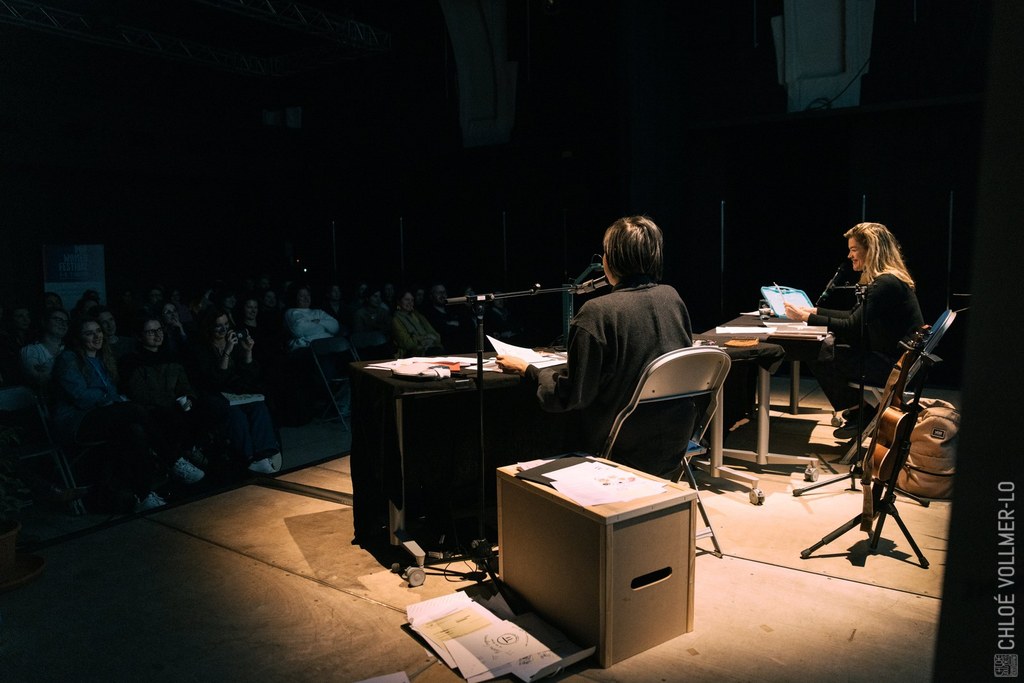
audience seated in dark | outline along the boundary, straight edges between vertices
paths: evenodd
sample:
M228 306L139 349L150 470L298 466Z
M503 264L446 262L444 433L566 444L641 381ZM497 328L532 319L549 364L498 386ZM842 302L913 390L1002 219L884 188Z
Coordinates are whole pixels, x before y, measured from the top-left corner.
M355 315L362 304L368 285L365 281L359 280L352 289L351 295L346 302L346 313L343 322L347 325L350 330L354 327L354 321Z
M355 317L352 328L353 332L382 332L391 335L391 313L384 304L380 289L372 287L367 290L368 294L361 304L355 311Z
M392 333L391 314L382 302L380 289L375 287L368 287L362 304L355 314L352 338L352 342L362 360L377 360L394 357L395 352L392 340Z
M164 289L163 285L153 285L147 290L145 299L142 303L142 307L151 314L161 310L165 297Z
M261 312L266 315L272 314L277 318L283 322L283 317L284 309L280 298L275 290L271 288L260 290L260 298Z
M7 385L23 384L26 378L23 369L21 354L22 347L31 342L34 333L32 317L30 310L27 306L16 304L0 323L0 370L0 383Z
M127 353L119 360L120 386L127 397L145 407L160 430L165 441L175 447L181 456L200 466L206 463L200 446L205 440L202 435L222 420L226 411L221 410L213 415L197 406L197 398L183 364L165 350L165 329L161 320L152 315L142 315L135 324L137 350Z
M194 330L188 329L181 320L178 307L169 301L163 303L162 308L158 313L163 329L163 352L185 365L189 363L191 350L190 337L194 334ZM154 314L149 313L148 318Z
M58 309L53 310L45 309L40 313L43 317L39 322L40 333L36 342L22 347L20 351L22 374L28 384L38 391L45 398L50 399L49 386L54 365L56 359L63 351L69 323L69 316L66 311Z
M189 307L183 302L181 290L177 288L171 288L168 292L167 298L165 304L169 302L175 307L180 323L188 328L194 326L195 320Z
M203 477L204 473L179 455L161 436L159 430L141 405L127 400L117 389L118 372L99 323L89 318L72 320L68 338L68 347L56 360L53 377L57 396L54 412L55 432L63 442L70 445L101 441L112 442L110 447L94 451L102 455L102 462L93 463L89 471L95 484L110 491L129 490L134 496L133 509L139 512L165 504L165 500L153 490L167 473L186 483L194 483Z
M229 317L229 322L233 329L238 329L240 325L237 308L238 300L234 288L221 282L213 291L211 295L211 301L214 306L227 313Z
M277 296L274 290L269 289L261 292L258 297L259 306L258 319L258 325L261 331L260 336L261 344L266 346L276 354L287 351L290 337L284 325L284 311L278 304Z
M430 291L430 298L422 311L431 325L441 336L441 342L447 353L467 353L475 350L474 327L470 309L463 304L445 305L448 296L446 288L443 284L435 284Z
M311 291L308 286L303 285L296 288L292 307L285 311L284 318L285 325L290 335L288 347L292 350L307 348L312 340L335 336L339 331L340 327L338 321L323 310L311 307L312 300Z
M57 309L66 310L61 296L55 292L51 291L46 291L43 295L42 305L44 309L53 310Z
M99 297L94 290L86 290L70 312L70 316L73 318L85 317L89 315L92 308L100 305Z
M519 345L524 335L524 327L512 312L506 299L495 298L489 305L486 311L484 321L486 334L500 340ZM502 292L495 292L497 296Z
M348 305L343 299L340 285L335 283L328 286L325 291L324 310L339 322L340 328L340 334L345 335L353 329L352 312Z
M381 288L381 295L382 305L392 314L397 308L397 297L398 293L394 284L390 282L385 282Z
M222 401L228 405L227 416L230 447L235 461L255 472L269 474L280 469L280 450L266 399L266 389L259 365L254 359L253 352L256 340L248 335L241 335L230 326L227 312L217 308L211 308L201 321L199 339L193 352L196 372L192 378L206 400ZM261 394L264 398L237 404L238 396Z
M103 330L107 345L117 360L126 353L135 351L136 340L129 336L118 335L117 324L113 311L108 307L101 305L92 308L90 315L99 322Z
M444 353L441 343L440 335L431 325L425 316L415 308L415 294L408 288L404 288L398 298L398 307L392 319L392 334L396 348L397 356L401 358L440 355Z

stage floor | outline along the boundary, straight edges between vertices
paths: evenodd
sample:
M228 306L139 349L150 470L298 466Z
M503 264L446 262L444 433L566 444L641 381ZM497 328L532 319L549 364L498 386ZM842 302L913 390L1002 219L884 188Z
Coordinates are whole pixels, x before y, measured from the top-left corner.
M314 424L284 433L287 472L278 479L311 487L294 491L252 483L143 515L115 520L88 518L35 519L25 525L47 564L40 578L0 596L0 669L9 681L159 680L354 681L404 671L411 680L430 683L462 680L404 628L406 605L470 585L458 575L474 568L464 562L430 567L425 584L411 589L390 565L409 561L397 548L367 550L352 544L351 508L344 503L352 487L346 455L348 434L336 425ZM887 519L878 555L866 553L867 535L854 529L803 560L800 552L861 511L861 494L840 483L795 498L790 491L804 485L803 467L771 465L756 471L766 498L761 507L749 504L746 487L700 474L701 494L726 556L697 552L694 631L603 670L587 659L554 678L569 681L651 681L930 680L940 607L950 503L940 501L927 508L901 498L897 509L932 566L923 570L895 522ZM788 414L788 378L773 379L771 451L837 460L842 454L813 381L804 381L801 415ZM729 437L730 448L752 438L752 425ZM334 497L305 495L318 488L337 493ZM956 402L956 394L927 392ZM832 476L823 461L822 477Z

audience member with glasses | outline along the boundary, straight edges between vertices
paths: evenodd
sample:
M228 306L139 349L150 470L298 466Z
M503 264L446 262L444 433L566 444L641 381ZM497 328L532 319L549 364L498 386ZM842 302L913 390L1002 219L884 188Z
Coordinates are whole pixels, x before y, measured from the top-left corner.
M135 332L139 350L122 356L118 364L121 379L120 386L128 398L144 406L159 428L164 439L174 447L182 457L198 467L205 467L207 462L201 446L203 435L215 426L209 411L202 410L185 368L177 359L165 350L165 327L156 315L144 315L136 323ZM218 417L223 421L223 413Z
M110 494L104 502L118 512L129 511L118 504L120 491L127 490L133 496L131 508L138 512L165 505L166 500L155 491L169 475L185 483L194 483L202 479L205 473L187 461L163 438L160 430L141 404L128 400L118 389L119 372L99 322L90 318L77 318L72 321L68 335L68 347L57 357L53 372L56 397L54 427L59 438L74 449L87 444L108 444L89 451L94 459L81 465L89 470L85 480L96 484L95 489Z

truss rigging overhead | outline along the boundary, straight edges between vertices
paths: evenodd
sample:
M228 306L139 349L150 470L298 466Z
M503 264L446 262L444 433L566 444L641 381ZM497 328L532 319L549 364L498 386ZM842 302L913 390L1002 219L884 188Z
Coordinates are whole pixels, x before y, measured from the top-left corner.
M74 39L227 70L263 76L293 73L387 51L391 45L390 35L361 22L329 14L308 6L270 0L196 0L202 4L240 14L282 27L305 32L327 41L323 44L268 56L262 56L125 24L109 18L100 18L26 0L0 0L0 22L46 32Z
M195 0L196 2L230 11L285 27L326 37L349 46L368 51L382 51L390 48L391 38L389 33L380 31L365 23L325 12L319 9L297 3L272 0Z

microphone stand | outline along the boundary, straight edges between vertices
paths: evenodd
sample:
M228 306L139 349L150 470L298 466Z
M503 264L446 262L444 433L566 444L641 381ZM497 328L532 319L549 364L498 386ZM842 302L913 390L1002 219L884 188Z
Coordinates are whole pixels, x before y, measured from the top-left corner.
M847 269L847 262L843 261L837 268L836 271L815 303L815 307L823 305L831 293L836 289L847 289L847 286L839 286L836 284L839 277Z
M815 483L811 485L793 490L793 496L799 496L809 491L841 481L850 480L849 491L858 491L857 480L863 473L862 460L864 454L863 443L863 434L864 420L860 412L863 408L866 388L865 379L865 354L867 306L866 293L867 285L856 284L854 288L858 303L863 308L859 328L860 345L859 372L859 403L857 417L857 431L856 435L857 455L853 460L848 473L844 475Z
M584 287L578 284L552 288L541 288L541 284L535 284L531 289L505 293L491 293L449 298L444 301L446 306L464 304L471 307L476 321L476 383L478 399L479 453L480 461L480 479L478 525L478 537L470 543L471 556L476 563L479 570L486 572L501 590L494 574L493 561L495 557L493 546L485 537L486 495L487 488L484 401L484 383L483 356L486 342L485 325L486 310L491 303L496 300L553 293L575 293Z

